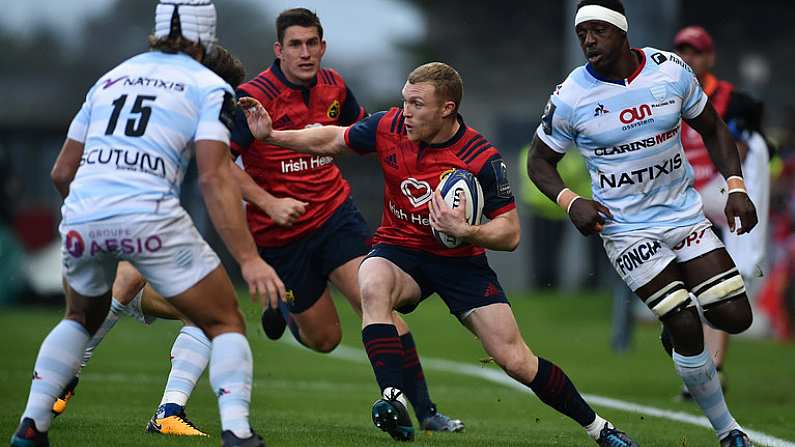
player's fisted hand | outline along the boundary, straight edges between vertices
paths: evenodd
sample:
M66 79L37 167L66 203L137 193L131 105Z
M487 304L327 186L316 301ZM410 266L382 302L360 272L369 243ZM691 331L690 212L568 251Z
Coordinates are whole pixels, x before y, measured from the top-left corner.
M612 214L608 208L600 203L589 199L579 198L572 203L569 212L569 217L577 228L582 234L588 236L602 232L606 219L612 219Z
M241 272L244 279L247 283L249 287L249 291L253 301L258 301L263 308L269 306L274 309L277 308L279 299L284 299L285 295L285 288L283 283L273 268L258 256L246 262L241 265Z
M280 198L273 200L265 210L266 212L277 225L289 227L293 225L293 223L305 213L308 203L287 197L288 198Z
M729 194L725 208L725 212L730 231L735 232L739 235L747 233L751 231L758 222L758 218L754 204L746 193L738 191ZM740 219L740 228L736 228L736 218Z
M272 131L272 123L271 118L266 110L259 101L251 97L243 97L238 100L238 105L243 111L246 117L249 128L253 136L258 140L263 140L269 137Z
M459 193L459 205L454 209L447 204L438 190L433 193L431 200L428 202L429 210L429 218L432 228L455 237L465 237L467 228L470 226L466 220L466 198L463 193Z

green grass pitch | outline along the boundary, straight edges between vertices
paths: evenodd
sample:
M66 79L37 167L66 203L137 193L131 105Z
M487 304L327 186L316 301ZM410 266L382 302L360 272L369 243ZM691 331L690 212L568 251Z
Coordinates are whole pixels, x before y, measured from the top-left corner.
M288 343L267 341L259 327L257 310L245 298L241 298L255 361L251 414L253 426L271 446L390 446L395 442L371 425L369 410L378 393L369 365L315 353ZM188 414L199 427L213 435L209 439L167 438L146 434L142 430L158 404L169 368L169 350L180 326L175 322L159 321L147 328L128 318L121 321L100 347L88 367L66 414L56 419L49 434L53 446L217 446L219 429L217 404L204 375L188 405ZM673 401L680 385L672 364L659 346L657 325L639 325L632 352L616 356L608 348L610 299L606 296L565 296L537 294L512 297L513 308L528 345L537 353L561 365L582 392L668 410L700 415L694 404ZM574 422L562 417L529 394L479 378L425 366L432 397L443 413L465 420L466 432L459 434L418 434L417 446L583 446L594 445ZM736 418L747 428L795 443L795 346L740 338L733 341L726 367L729 379L728 402ZM41 340L62 315L60 309L10 308L0 309L0 325L3 335L0 345L0 424L6 441L15 428L27 396L33 362ZM485 355L476 339L451 317L439 298L430 298L408 317L421 357L440 358L478 366ZM717 446L712 430L671 420L595 406L598 411L628 432L643 446ZM337 300L344 331L343 345L361 350L359 324L344 300Z

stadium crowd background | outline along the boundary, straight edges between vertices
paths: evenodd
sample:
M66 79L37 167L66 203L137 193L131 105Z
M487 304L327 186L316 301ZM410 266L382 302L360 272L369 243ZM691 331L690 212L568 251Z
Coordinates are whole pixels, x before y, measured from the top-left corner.
M411 67L432 60L443 60L460 70L467 88L462 110L469 123L490 137L509 161L518 159L522 147L529 142L550 91L571 68L584 62L572 29L574 2L507 0L495 3L445 0L431 2L399 0L327 2L265 1L219 1L219 40L243 61L251 77L272 62L273 20L278 11L295 5L315 9L324 22L329 49L324 62L342 72L356 91L359 101L372 112L397 103L400 84ZM47 300L60 304L60 263L56 239L60 200L48 177L69 123L90 83L114 65L145 48L145 36L154 2L110 0L83 3L75 0L56 3L82 11L70 26L29 19L46 13L9 14L0 25L0 103L0 255L0 304ZM676 30L690 24L702 25L713 35L718 53L715 73L766 104L765 130L778 147L772 166L770 248L766 273L771 283L763 302L770 325L766 332L785 339L790 333L787 316L795 313L795 128L795 65L791 64L795 2L766 0L750 3L738 0L662 1L626 0L632 43L669 49ZM613 273L600 247L594 256L582 256L589 244L564 220L565 232L556 249L561 251L558 285L562 289L607 288ZM489 255L506 288L517 290L550 285L539 282L530 254L533 249L530 207L522 207L524 241L517 252ZM373 229L379 221L382 203L380 189L367 187L380 182L380 173L366 160L351 158L338 161L353 187L353 196ZM183 201L218 252L223 249L207 220L195 182L187 181L183 189ZM524 169L517 160L510 166L513 186L521 196ZM365 53L358 48L373 38L364 33L381 27L380 45ZM345 21L354 12L374 23L362 29ZM49 1L40 0L15 8L46 9Z

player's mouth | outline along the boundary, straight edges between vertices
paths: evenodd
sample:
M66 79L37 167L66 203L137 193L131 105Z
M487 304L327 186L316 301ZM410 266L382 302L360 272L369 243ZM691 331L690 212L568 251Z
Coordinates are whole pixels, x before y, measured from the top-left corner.
M300 63L302 64L298 64L299 69L304 70L313 70L315 66L315 64L311 63Z
M603 58L601 53L597 52L587 53L586 55L588 62L592 64L596 64L602 60Z

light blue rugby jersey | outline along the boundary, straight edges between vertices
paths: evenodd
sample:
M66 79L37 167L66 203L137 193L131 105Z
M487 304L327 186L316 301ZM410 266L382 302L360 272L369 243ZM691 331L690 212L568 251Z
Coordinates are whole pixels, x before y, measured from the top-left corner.
M643 59L638 72L623 82L615 82L598 78L598 74L587 65L575 68L551 96L535 134L554 151L563 153L573 145L583 154L591 177L593 197L610 209L614 219L607 221L602 234L614 234L641 228L681 226L694 224L704 219L700 196L693 187L693 171L686 158L681 143L681 120L695 118L703 111L708 100L691 69L677 55L651 48L639 50Z
M180 211L179 195L180 186L193 152L192 141L211 140L229 143L229 131L219 119L225 94L234 95L232 88L213 72L187 55L152 51L132 57L107 73L90 89L82 106L70 125L68 138L84 143L84 150L78 170L62 207L63 222L69 224L85 223L122 215L135 214L159 219Z

